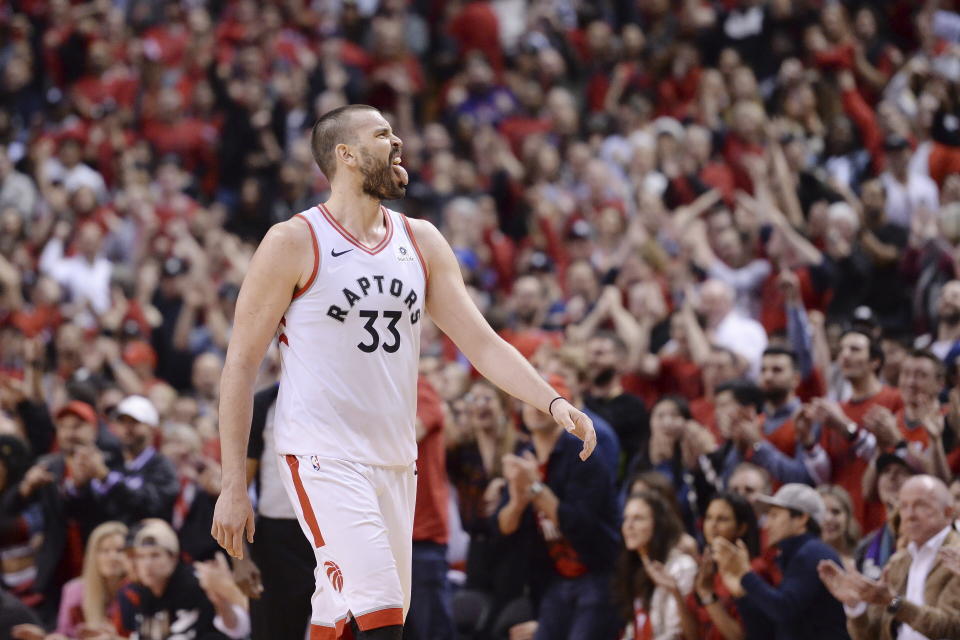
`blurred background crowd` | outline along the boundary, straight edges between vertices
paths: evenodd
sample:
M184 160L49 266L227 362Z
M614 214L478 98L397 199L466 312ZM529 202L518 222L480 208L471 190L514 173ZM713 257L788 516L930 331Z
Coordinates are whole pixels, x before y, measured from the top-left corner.
M307 133L318 116L345 103L367 103L382 110L403 140L408 196L390 207L436 223L455 250L470 292L491 324L597 424L600 446L587 463L549 418L504 396L477 376L454 345L425 321L419 411L420 461L410 638L585 639L960 638L960 536L951 525L960 485L960 4L949 0L179 0L7 0L0 9L0 633L25 638L303 638L313 581L312 552L300 538L279 483L270 433L280 355L272 348L261 370L249 459L261 526L249 560L230 568L208 533L219 482L217 413L219 378L244 269L267 228L323 200L329 185L312 160Z

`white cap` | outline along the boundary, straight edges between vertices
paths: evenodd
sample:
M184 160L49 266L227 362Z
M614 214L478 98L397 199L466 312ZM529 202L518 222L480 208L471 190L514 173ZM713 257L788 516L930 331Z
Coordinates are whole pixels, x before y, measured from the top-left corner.
M117 407L116 412L117 416L128 416L139 422L155 427L159 426L159 416L157 411L152 402L145 397L137 395L129 396L121 401Z
M756 501L761 504L780 507L797 511L808 514L818 524L822 524L826 511L825 504L817 491L809 486L797 483L789 483L781 487L773 497L763 496L757 496Z

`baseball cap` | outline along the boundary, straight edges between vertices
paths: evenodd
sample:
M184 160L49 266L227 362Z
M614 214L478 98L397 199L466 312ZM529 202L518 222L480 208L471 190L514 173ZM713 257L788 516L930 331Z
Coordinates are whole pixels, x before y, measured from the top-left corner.
M774 496L757 496L756 502L770 506L775 506L794 510L808 514L816 523L821 524L826 510L824 502L818 492L808 485L796 483L789 483L781 487Z
M182 259L174 256L166 259L163 264L163 268L162 272L165 277L176 277L189 271L189 265Z
M878 476L884 473L885 470L892 465L897 464L901 465L905 468L912 474L916 474L920 472L912 466L906 458L890 452L886 452L878 456L876 462L876 471Z
M128 416L139 422L155 427L159 426L159 416L157 411L152 402L143 396L133 395L126 398L119 403L116 410L116 416Z
M589 239L592 235L592 229L590 224L585 220L581 219L577 219L570 227L567 232L567 240L576 240Z
M142 340L135 340L128 343L123 350L122 356L125 363L131 367L135 367L145 363L154 369L157 364L157 356L155 351L150 344Z
M904 137L894 134L886 137L883 144L884 150L889 151L900 151L909 148L909 142Z
M179 555L179 543L176 534L169 524L159 519L149 519L144 522L142 527L135 533L132 546L135 548L146 547L158 547L168 551L175 556Z
M566 380L561 376L557 374L552 374L546 377L548 384L550 384L559 395L566 399L572 399L571 391L567 385Z
M87 423L95 424L97 420L96 412L90 404L77 400L73 400L62 407L56 412L55 417L57 419L69 414L75 415Z

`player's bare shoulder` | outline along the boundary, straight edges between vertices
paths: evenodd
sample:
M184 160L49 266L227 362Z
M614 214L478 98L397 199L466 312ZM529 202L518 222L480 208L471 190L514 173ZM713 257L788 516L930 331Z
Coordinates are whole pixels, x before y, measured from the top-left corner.
M428 220L407 218L418 245L428 266L436 262L440 254L445 251L449 251L449 245L435 225Z
M289 285L296 287L303 285L312 276L318 256L318 251L308 222L300 216L295 216L288 220L275 224L268 231L259 245L251 265L251 269L264 269L272 272L279 284Z

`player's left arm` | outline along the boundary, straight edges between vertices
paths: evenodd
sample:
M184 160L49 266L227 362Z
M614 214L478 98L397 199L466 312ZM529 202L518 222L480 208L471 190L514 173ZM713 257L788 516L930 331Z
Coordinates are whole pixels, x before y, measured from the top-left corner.
M428 270L426 306L431 319L445 334L449 336L482 375L513 396L549 414L568 431L584 441L580 457L585 460L596 447L596 435L591 419L564 399L551 403L559 395L515 348L495 333L472 301L465 286L457 259L449 245L437 229L427 221L410 219L411 225Z

